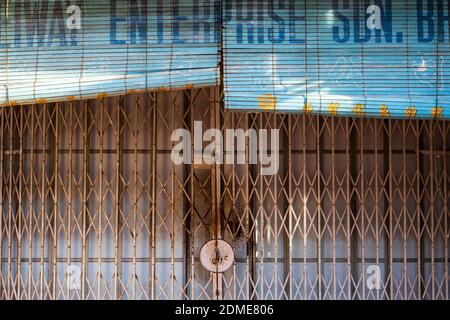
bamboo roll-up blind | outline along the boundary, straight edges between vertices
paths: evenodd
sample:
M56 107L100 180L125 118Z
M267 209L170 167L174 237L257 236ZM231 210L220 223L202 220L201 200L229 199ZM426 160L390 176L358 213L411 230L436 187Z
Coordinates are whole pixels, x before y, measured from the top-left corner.
M218 84L219 71L223 71L225 108L238 110L271 110L345 116L412 118L450 118L450 0L278 0L206 0L103 0L99 1L23 0L4 0L0 5L0 105L77 99L83 97L101 96L148 89L165 89Z
M383 0L368 1L358 0L318 0L260 1L245 0L241 1L226 1L224 8L224 70L226 107L234 109L287 111L337 115L393 117L450 118L450 2L446 0L403 0L399 1Z
M173 0L169 1L154 0L0 0L0 105L69 100L108 94L119 94L137 90L154 89L165 89L185 87L215 85L218 78L218 51L220 39L220 3L216 1Z

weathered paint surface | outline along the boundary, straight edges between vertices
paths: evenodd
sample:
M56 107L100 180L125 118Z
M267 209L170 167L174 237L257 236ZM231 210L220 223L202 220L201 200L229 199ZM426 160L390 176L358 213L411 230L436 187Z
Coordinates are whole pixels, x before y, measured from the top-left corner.
M225 107L239 110L270 110L338 115L389 117L450 118L450 0L320 0L315 1L283 0L278 1L260 0L172 0L102 0L98 1L32 0L12 0L0 2L0 105L53 101L118 94L144 89L164 89L213 85L219 82L220 61L223 53ZM80 29L69 24L75 11L68 9L75 5L81 9Z

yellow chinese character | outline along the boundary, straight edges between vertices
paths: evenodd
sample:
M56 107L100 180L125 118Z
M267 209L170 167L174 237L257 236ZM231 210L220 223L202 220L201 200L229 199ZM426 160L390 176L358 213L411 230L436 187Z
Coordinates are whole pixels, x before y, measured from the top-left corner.
M391 115L389 109L389 107L387 105L383 104L380 107L380 115L383 117L390 117Z
M365 114L365 105L363 104L358 104L353 108L353 112L357 115L360 116L364 116Z
M258 97L259 108L263 110L274 110L276 107L276 98L274 95L270 94L265 94L263 95Z
M36 98L36 103L39 104L45 104L47 103L47 99L43 98L38 98L37 100Z
M409 106L411 107L407 107L405 110L406 117L411 118L415 118L417 115L417 111L415 107L413 106Z
M435 118L441 118L443 117L443 113L444 109L441 107L435 107L433 108L432 109L431 116Z
M337 115L337 112L340 106L340 104L338 103L330 103L328 106L328 110L331 115Z
M313 109L312 104L310 103L305 103L304 106L303 110L305 114L306 113L312 113Z

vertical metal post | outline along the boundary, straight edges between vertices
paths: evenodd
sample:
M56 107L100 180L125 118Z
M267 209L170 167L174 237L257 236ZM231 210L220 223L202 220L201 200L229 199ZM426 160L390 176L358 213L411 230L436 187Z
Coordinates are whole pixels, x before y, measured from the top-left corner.
M317 254L317 278L318 298L319 300L323 299L323 251L322 240L323 232L324 228L322 220L322 213L323 209L322 202L323 191L322 180L324 170L323 169L323 161L324 157L322 128L323 124L323 120L322 117L317 117L315 122L316 124L316 169L316 205L315 212L316 210L317 228Z
M44 293L46 280L45 277L45 253L46 231L47 228L46 223L46 171L47 162L46 160L47 146L47 136L46 132L47 124L47 119L46 115L48 111L46 103L41 107L41 115L42 123L40 132L41 134L41 141L43 142L43 146L41 172L41 183L39 192L41 197L40 210L40 262L39 291L39 300L46 300L45 291Z
M336 147L335 142L335 137L336 131L335 124L338 120L333 118L331 121L331 173L332 177L331 180L332 186L331 195L332 199L331 200L332 208L331 212L332 218L331 220L332 226L332 261L333 268L332 273L332 284L333 292L332 299L337 300L337 286L336 263L336 218L337 214L336 205L337 204L336 197L336 192L335 188L336 180L336 158L335 151Z
M58 230L57 230L59 210L58 205L58 196L59 192L58 187L58 167L59 131L59 103L57 103L51 108L47 107L50 121L48 128L47 128L50 139L50 167L49 172L51 175L50 181L52 182L51 188L52 202L52 207L50 215L50 227L49 225L51 243L49 243L49 272L51 276L50 283L51 281L51 290L52 300L56 300L57 294L57 284L56 286L57 278L57 242Z
M69 124L69 128L67 128L67 124L64 129L68 131L69 158L68 163L68 184L67 189L68 199L67 207L68 213L67 230L65 234L67 235L67 267L70 267L72 263L72 231L73 199L72 185L73 173L73 126L74 128L73 117L74 105L73 101L68 104L64 106L69 108L69 119L64 122ZM71 300L70 286L69 286L67 281L67 290L66 299ZM77 290L79 288L74 288Z
M306 129L307 117L308 119L308 124L312 119L307 114L302 117L302 155L302 189L302 210L301 214L303 215L302 223L303 239L303 275L304 291L304 295L303 297L306 301L308 298L308 273L307 254L308 232L308 228L307 219L308 215L307 200L308 191L307 190L307 176L306 141Z
M157 146L157 117L158 95L156 92L152 94L152 132L151 141L152 145L151 150L151 217L150 226L151 230L150 239L150 250L151 260L150 277L151 275L150 294L151 300L155 300L156 284L156 274L155 263L156 265L155 254L156 250L155 245L156 238L155 234L156 230L156 178L157 154L156 150Z
M430 121L429 134L428 132L429 142L429 154L430 176L430 183L429 183L431 199L430 200L430 208L429 213L431 217L430 221L430 225L431 249L430 247L431 255L431 277L430 281L432 298L430 299L435 300L436 298L436 283L435 252L435 229L436 231L435 222L435 216L436 196L435 185L436 181L435 174L435 140L434 142L435 133L436 127L435 129L436 121Z
M90 134L91 122L92 118L90 115L90 109L91 107L88 101L82 102L83 110L83 123L82 127L83 137L83 148L82 189L82 236L81 234L82 242L82 264L81 277L82 281L81 286L81 297L83 300L88 299L89 295L90 287L88 271L89 233L91 221L90 217L89 200L89 196L91 188L90 171L90 142L91 138Z
M365 129L364 125L366 120L363 117L358 119L359 128L358 132L359 136L359 163L358 178L360 186L359 189L359 198L361 199L359 202L358 211L354 212L356 215L356 217L360 217L361 221L360 235L360 246L361 262L360 271L362 275L360 277L362 280L362 299L365 300L367 299L366 292L366 276L365 247L366 237L365 237L367 228L365 216L366 212L365 204L366 204L365 178L365 160L364 143L365 139L364 135ZM355 223L358 223L358 218ZM359 230L356 227L355 230Z
M6 290L4 282L3 255L3 243L4 231L3 233L4 223L3 218L5 209L4 198L5 197L4 192L4 132L5 134L4 124L5 112L6 108L0 108L0 132L2 133L0 141L0 300L5 299L5 294Z
M392 145L392 121L394 120L388 119L388 134L386 140L386 144L385 149L387 153L387 161L388 167L387 171L388 179L388 209L387 213L388 217L386 221L388 233L387 237L386 258L386 284L389 284L389 288L388 299L392 300L394 297L394 284L392 271L393 261L393 206L393 168ZM388 288L388 285L385 286Z
M8 208L7 229L8 249L7 267L6 284L7 288L6 293L7 291L6 297L8 300L12 299L12 292L11 294L13 284L12 277L13 250L12 245L12 230L13 200L12 196L13 184L13 156L14 152L13 145L13 113L13 109L9 107L9 122L8 126L9 142L9 162L8 169L9 167L8 188Z
M449 208L450 210L449 204L450 192L449 194L450 179L448 170L447 163L450 158L450 154L447 148L448 139L450 134L449 125L447 121L442 123L443 129L443 143L442 141L443 149L443 161L444 183L444 188L443 192L444 198L444 259L444 270L445 292L444 296L445 300L449 300L449 284L450 280L449 265L450 264L449 257L449 223L450 217Z
M350 156L350 164L349 171L351 184L350 185L351 191L347 195L350 199L350 243L351 275L352 283L354 280L355 285L352 285L352 289L351 298L355 300L358 295L357 293L358 287L358 266L358 249L357 245L358 239L356 224L357 226L358 200L357 194L358 182L358 152L361 152L358 148L358 135L357 137L359 119L351 119L352 124L349 132L350 136L350 144L349 148Z
M137 221L138 217L138 203L139 199L138 190L138 151L139 133L140 125L139 120L140 104L140 100L138 96L134 100L136 109L135 114L134 121L134 128L129 128L133 135L133 165L134 163L133 172L133 183L134 187L133 198L133 209L132 207L133 220L131 228L132 230L131 234L132 238L132 263L133 267L132 276L132 290L131 299L137 299L137 283L138 279L137 260L137 242L139 234ZM120 158L122 163L121 170L123 177L124 175L124 164L127 162L122 158ZM125 115L126 106L123 106L122 114ZM123 149L124 144L121 140L121 149ZM123 141L123 137L121 134L122 139ZM124 123L124 128L126 125Z
M408 212L406 199L407 195L407 183L406 185L407 176L406 163L407 165L406 150L406 138L407 134L406 125L406 120L401 120L402 128L402 189L402 205L403 225L402 229L403 245L403 265L402 272L403 270L402 281L404 282L403 291L403 298L408 300L407 284L408 286L408 260L407 252L408 246L408 231L407 218Z
M416 220L418 236L417 243L417 255L418 259L417 263L419 284L418 282L418 299L420 300L424 299L425 288L424 284L425 280L425 276L424 272L425 268L424 255L424 238L422 230L423 230L424 226L423 214L425 213L425 209L423 195L423 188L424 190L423 180L425 176L423 159L425 158L421 154L421 150L423 150L423 138L424 122L416 120L416 130L417 134L416 141L416 161L417 165L416 169L417 173L416 188L416 195L417 199L416 210Z
M353 205L352 200L350 196L350 191L352 187L352 175L351 173L353 169L353 157L351 149L352 141L352 129L350 123L351 119L347 118L345 120L345 136L346 140L345 149L346 162L345 177L345 184L346 188L345 192L346 206L346 237L347 246L346 250L347 262L347 270L346 274L347 288L347 299L352 300L354 296L353 275L353 262L352 231L351 233L352 225L352 215Z
M284 238L284 268L286 283L283 291L289 290L287 291L286 298L290 300L293 298L292 275L292 255L293 229L293 217L294 213L293 204L293 192L292 181L293 177L292 168L292 134L293 136L292 127L292 115L287 115L285 119L287 120L287 134L284 135L283 158L284 156L284 170L285 174L283 178L283 184L286 184L286 173L287 175L287 195L288 199L287 208L284 207L283 215L288 215L288 217L283 224L287 224L287 232L283 232Z
M124 96L120 96L118 101L116 118L117 124L117 128L115 128L116 138L115 144L116 158L116 170L115 201L116 199L115 208L115 229L114 233L115 249L115 266L114 277L115 299L118 300L122 299L123 291L121 283L122 273L122 243L121 239L122 221L122 208L123 186L122 180L123 174L123 164L124 160L123 155L123 112Z
M190 262L191 294L191 298L195 299L196 280L195 275L195 236L196 230L195 226L196 222L196 202L194 181L195 177L194 168L194 162L196 155L191 151L191 163L189 167L190 185L189 183L191 201L190 206L190 218L189 216L190 224ZM194 117L194 107L191 96L190 104L189 117L189 122L190 126L189 130L192 137L193 135L195 118ZM194 146L194 142L192 139L191 144L191 150L195 150Z
M175 169L172 165L171 169L170 180L170 216L171 220L170 225L171 226L170 230L171 256L171 275L170 273L171 292L170 296L173 301L175 298L175 263L174 259L175 251L175 212L176 214L175 201L176 188L175 186L176 174ZM170 91L169 95L171 103L171 128L173 131L176 127L176 121L175 117L176 111L175 99L173 98L174 93ZM172 151L175 145L174 142L171 142Z
M97 231L97 265L96 280L97 284L96 291L96 299L101 301L102 297L102 283L103 279L102 266L103 244L103 233L104 227L103 223L104 205L104 189L103 185L104 175L104 136L105 126L104 122L105 104L105 97L101 97L100 104L100 128L98 133L99 145L99 164L97 174L99 181L99 196L96 198L99 203L97 209L98 220Z
M16 279L22 279L22 263L21 259L22 255L23 227L24 221L23 193L24 171L23 164L24 166L24 147L23 143L24 135L24 106L20 106L18 111L19 115L19 121L17 138L19 139L19 160L17 165L18 169L17 176L18 183L17 194L17 204L16 208L17 216L17 245L16 260L17 266ZM17 295L18 299L22 299L22 281L17 281Z
M185 228L183 237L184 253L184 279L185 299L195 299L194 276L195 275L194 271L195 257L193 248L194 244L194 223L195 219L193 202L195 201L193 190L193 166L189 164L183 164L183 181L186 186L186 192L183 198L183 212L185 223L184 221ZM192 102L192 90L183 90L184 107L183 110L184 116L183 123L185 123L187 127L186 129L192 134L194 119L193 121ZM191 141L191 150L193 150L193 141ZM191 164L194 162L191 154Z
M215 162L211 169L212 193L212 207L213 217L212 215L213 223L213 235L215 239L221 239L222 237L221 215L220 196L221 185L220 172L220 164ZM217 91L213 87L210 92L213 97L213 102L210 108L210 122L213 128L220 128L220 105L218 100ZM223 295L222 274L217 272L213 273L213 289L214 293L213 295L215 300L223 300Z
M380 154L379 145L379 138L380 128L382 128L382 124L380 120L375 120L374 127L374 144L375 150L374 154L375 174L375 229L376 239L375 237L376 245L376 258L375 262L377 266L380 266L380 217L382 221L382 219L380 216L381 203L380 202L380 185L379 187L380 182L379 163L379 152ZM380 291L382 290L376 290L376 300L381 300Z
M249 143L249 139L246 139L245 143L246 161L244 175L245 175L244 192L244 199L246 203L246 211L245 224L247 232L247 244L246 269L247 273L246 277L248 289L248 298L251 300L257 298L257 286L255 286L256 280L256 256L257 252L256 245L257 240L256 235L258 223L257 220L257 215L254 219L255 211L255 201L251 194L253 194L255 177L254 168L255 170L255 165L250 164ZM244 130L249 130L250 128L249 119L250 115L246 113L244 116ZM233 129L234 127L234 120L233 122Z
M254 180L255 182L255 190L258 185L257 193L258 191L258 197L256 200L258 204L259 226L259 239L256 240L259 241L259 275L258 275L260 284L259 286L260 290L260 294L259 299L265 299L264 292L265 263L265 235L264 233L266 208L264 206L264 186L262 182L261 168L261 164L259 163L254 167L258 167L257 173L258 177ZM263 116L264 115L260 114L254 117L258 121L252 122L252 127L256 125L258 129L263 128Z

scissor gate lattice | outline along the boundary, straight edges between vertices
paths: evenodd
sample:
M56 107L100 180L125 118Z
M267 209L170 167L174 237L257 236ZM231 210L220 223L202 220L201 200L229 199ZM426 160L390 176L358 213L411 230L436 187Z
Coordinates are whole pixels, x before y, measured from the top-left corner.
M386 299L449 299L449 283L450 123L443 121L336 118L310 115L256 114L225 111L221 106L221 91L216 87L191 90L147 93L64 103L0 108L0 299ZM280 170L276 176L262 176L259 165L174 165L170 158L174 142L170 139L173 129L184 128L193 131L194 121L202 121L204 128L280 129ZM235 265L219 277L205 271L199 262L199 251L204 242L219 235L232 245L235 253ZM381 277L374 289L373 274Z

